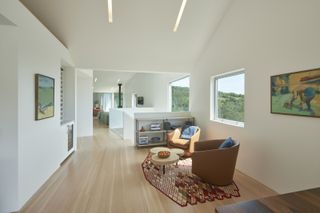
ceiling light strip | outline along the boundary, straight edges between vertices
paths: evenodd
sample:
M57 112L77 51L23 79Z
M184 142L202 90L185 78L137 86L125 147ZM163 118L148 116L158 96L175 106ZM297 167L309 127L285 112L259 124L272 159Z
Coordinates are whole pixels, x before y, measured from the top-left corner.
M108 17L109 23L112 23L113 22L113 18L112 5L112 0L108 0Z
M179 26L181 19L183 13L187 2L187 0L183 0L178 16L174 27L173 32L176 32Z

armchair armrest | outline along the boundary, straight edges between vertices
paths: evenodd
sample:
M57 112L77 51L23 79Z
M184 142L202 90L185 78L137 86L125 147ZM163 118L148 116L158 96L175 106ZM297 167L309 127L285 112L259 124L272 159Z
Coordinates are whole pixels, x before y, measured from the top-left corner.
M179 139L181 134L181 130L178 128L173 131L169 133L167 133L167 139L168 141L172 141L176 139Z
M189 152L192 153L193 153L195 149L195 144L199 141L200 135L200 131L201 133L200 127L195 134L191 137L190 142Z

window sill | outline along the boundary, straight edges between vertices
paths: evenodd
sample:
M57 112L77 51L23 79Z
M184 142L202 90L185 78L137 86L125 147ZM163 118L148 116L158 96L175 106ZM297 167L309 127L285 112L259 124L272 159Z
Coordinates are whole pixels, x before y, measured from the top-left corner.
M244 128L244 122L232 121L233 120L221 119L211 119L211 121L224 124L238 127L243 128Z

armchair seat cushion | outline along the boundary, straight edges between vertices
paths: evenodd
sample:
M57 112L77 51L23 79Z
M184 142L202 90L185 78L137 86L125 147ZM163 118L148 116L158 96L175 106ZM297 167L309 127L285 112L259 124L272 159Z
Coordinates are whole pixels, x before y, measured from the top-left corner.
M183 139L175 139L174 141L170 141L171 144L176 147L184 149L188 149L189 147L189 140Z
M200 128L195 126L191 126L193 127L187 131L191 131L187 134L191 133L192 135L190 139L181 138L181 132L183 132L180 128L176 129L173 131L167 134L167 141L169 146L171 147L175 147L183 149L188 152L193 153L194 151L194 144L198 142L199 141L200 133Z

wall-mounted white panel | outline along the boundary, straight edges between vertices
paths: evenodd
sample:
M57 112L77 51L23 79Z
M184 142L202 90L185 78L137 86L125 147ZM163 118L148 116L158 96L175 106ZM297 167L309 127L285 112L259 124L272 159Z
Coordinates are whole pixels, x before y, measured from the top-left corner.
M93 105L92 107L93 99L93 87L92 83L93 81L92 74L92 70L91 72L87 70L86 72L81 71L77 69L77 102L76 106L77 110L77 131L78 137L82 137L91 136L93 135Z

